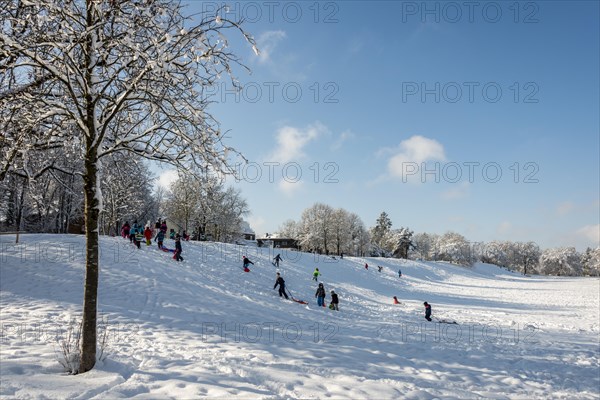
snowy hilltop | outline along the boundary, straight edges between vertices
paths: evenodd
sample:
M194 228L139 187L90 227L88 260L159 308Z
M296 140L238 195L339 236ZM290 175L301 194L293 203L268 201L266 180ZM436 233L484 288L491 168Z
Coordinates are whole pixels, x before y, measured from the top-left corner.
M13 235L0 236L0 396L4 398L219 398L272 399L288 398L409 399L457 398L532 399L536 398L599 399L599 278L523 276L488 264L477 264L470 268L450 264L381 258L329 257L283 250L220 243L183 241L182 263L172 259L172 253L160 251L154 242L139 249L120 237L100 237L100 282L98 295L100 359L92 371L76 376L66 374L64 350L81 317L85 244L83 235L22 235L17 246ZM319 283L324 283L326 306L331 302L331 289L339 295L339 311L317 306L315 295ZM279 271L292 298L309 304L284 299L273 289ZM424 302L431 303L433 322L425 320ZM252 260L249 273L243 271L242 256ZM278 268L271 261L279 253L282 259ZM174 240L165 239L166 248L174 248ZM322 274L313 280L315 267ZM401 304L392 304L394 295Z

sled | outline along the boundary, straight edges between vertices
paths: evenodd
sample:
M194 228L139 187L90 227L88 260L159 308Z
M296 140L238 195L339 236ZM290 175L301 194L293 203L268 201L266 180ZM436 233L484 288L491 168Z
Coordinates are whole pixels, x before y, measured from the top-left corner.
M445 319L433 318L434 321L439 323L452 324L459 324L456 321L452 320Z
M289 297L291 300L300 304L309 304L309 303L303 300L296 299L287 288L286 286L287 295L288 293Z

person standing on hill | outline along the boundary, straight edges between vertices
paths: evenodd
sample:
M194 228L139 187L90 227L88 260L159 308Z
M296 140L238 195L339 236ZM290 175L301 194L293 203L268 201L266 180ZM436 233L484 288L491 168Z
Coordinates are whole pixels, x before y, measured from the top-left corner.
M318 281L318 276L321 275L321 274L318 268L315 268L315 271L313 273L313 279L314 281Z
M135 242L135 236L137 232L137 221L135 221L131 226L129 231L129 235L130 243L133 243L137 245Z
M182 250L181 239L181 237L178 233L175 237L175 253L173 258L177 261L181 261L185 260L181 257Z
M323 283L319 283L318 289L317 290L315 296L317 298L317 302L318 306L323 307L325 306L324 300L326 295L325 289L323 285Z
M401 269L399 269L398 272L398 276L401 277L402 277Z
M122 237L126 239L129 238L129 233L131 228L130 227L129 223L126 221L124 225L122 227L121 231Z
M277 288L278 285L279 287L279 293L280 297L284 296L286 300L288 297L285 290L285 282L283 278L281 277L279 271L276 275L276 281L273 289Z
M330 308L334 310L339 311L338 304L339 304L339 300L338 296L333 289L332 291L331 289L331 299Z
M163 246L164 238L165 234L164 231L160 230L159 230L155 238L155 242L156 240L158 244L158 248L162 250Z
M425 319L429 320L427 321L432 321L431 316L431 312L432 312L430 304L429 304L426 302L424 302L425 310Z
M140 229L137 223L137 221L135 221L130 230L129 235L130 243L133 243L139 250L140 246L140 243L138 239L139 235L141 234L137 231Z
M144 231L144 236L146 240L146 245L149 246L151 245L152 235L152 231L150 227L151 226L146 226L145 230Z
M367 271L369 267L367 263L365 263L365 268Z
M280 255L281 254L277 254L275 258L274 257L275 266L278 267L279 267L279 263L282 259Z

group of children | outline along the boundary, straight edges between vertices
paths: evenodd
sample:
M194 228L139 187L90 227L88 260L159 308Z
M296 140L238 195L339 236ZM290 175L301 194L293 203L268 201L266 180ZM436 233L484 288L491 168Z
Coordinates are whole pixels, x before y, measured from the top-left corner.
M122 227L121 232L122 237L127 238L139 248L141 240L145 239L147 246L150 246L153 234L148 222L144 229L135 220L131 227L127 221ZM164 239L168 228L165 220L161 221L160 218L155 225L155 229L157 233L153 240L157 243L159 249L164 250ZM175 249L173 258L177 261L183 261L181 241L182 235L176 233L171 228L170 238L175 240ZM318 307L325 307L325 302L326 292L323 283L319 283L315 295ZM273 290L279 286L279 293L280 297L289 298L286 292L285 281L277 271L275 284ZM336 292L331 289L331 293L330 309L339 311L339 298ZM425 319L432 322L431 315L431 305L424 301L425 311ZM255 264L245 256L243 256L243 270L250 273L249 264ZM321 274L318 268L315 268L312 280L317 281ZM274 259L273 264L278 267L279 263L282 259L279 253ZM393 304L401 304L395 295L393 298ZM189 241L189 236L184 232L184 239ZM398 276L402 277L401 270L398 270ZM378 271L382 272L382 267L378 266ZM368 269L368 264L365 262L365 269Z
M317 299L317 305L325 307L325 294L326 292L324 288L323 283L319 283L315 296ZM278 286L280 287L279 292L280 296L285 296L286 300L288 297L285 291L285 282L278 272L275 284L274 289ZM329 308L340 311L339 310L338 306L339 302L338 296L333 289L331 292L331 300ZM431 305L424 301L425 311L425 319L432 322L431 313ZM318 268L315 268L312 280L317 281L321 273ZM396 296L393 296L393 304L401 304L398 300ZM277 266L279 265L280 255L278 254L276 258L277 260ZM402 277L401 268L398 271L398 277ZM382 272L383 267L378 266L378 272ZM368 264L365 262L365 269L368 270ZM246 261L247 257L243 257Z
M278 288L279 296L289 299L286 287L285 281L278 271L276 274L276 280L273 288L274 290ZM319 283L315 296L317 299L318 306L325 307L325 299L326 295L323 283ZM339 298L333 289L330 294L331 294L330 309L339 311ZM252 261L245 256L243 256L243 267L244 272L250 272L249 265L255 265ZM279 253L273 260L273 265L277 267L282 259ZM318 268L316 268L313 274L313 280L317 281L319 275L321 275Z
M285 282L278 271L276 274L276 280L273 289L276 289L279 285L279 297L285 297L285 299L289 299L289 298L286 292ZM317 299L317 305L320 307L326 307L325 303L326 291L324 287L323 283L319 283L315 296ZM331 298L329 308L333 310L339 311L339 298L337 294L334 290L330 290ZM320 274L316 268L315 273ZM314 275L316 280L316 275Z
M156 237L150 226L150 220L143 229L140 223L139 225L136 219L131 227L127 221L121 228L121 235L125 238L129 238L130 242L136 245L138 249L141 248L141 241L145 239L146 245L150 246L154 235L154 240L157 244L160 250L165 250L164 241L168 227L165 220L158 219L154 226L156 233ZM175 247L173 259L177 261L183 261L182 253L181 238L182 237L179 233L175 233L174 229L171 229L170 238L175 240ZM184 232L184 238L189 241L189 236Z
M138 249L141 247L141 243L144 239L148 246L150 246L153 233L148 224L144 227L136 221L130 226L128 222L125 222L121 229L121 235L122 237L130 240L130 242L136 245Z

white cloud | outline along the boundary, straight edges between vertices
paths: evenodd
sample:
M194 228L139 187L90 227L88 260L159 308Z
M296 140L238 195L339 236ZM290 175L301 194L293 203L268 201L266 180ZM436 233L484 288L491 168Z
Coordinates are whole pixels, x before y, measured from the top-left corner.
M329 132L326 126L317 121L303 129L290 126L285 126L279 129L276 135L276 141L277 145L265 161L272 163L279 163L283 169L287 167L284 165L289 163L289 167L292 167L292 163L298 163L306 157L305 148L310 142L314 141L324 134ZM296 170L292 168L287 172L294 175L282 180L277 184L280 191L289 196L298 191L304 184L300 181L296 181Z
M378 155L393 154L388 161L388 173L393 177L398 177L406 181L410 178L420 177L418 172L421 167L421 163L432 161L446 161L445 151L443 145L436 140L427 138L419 135L415 135L406 140L402 141L397 148L386 148L379 151Z
M466 198L469 194L470 185L467 181L461 183L457 186L452 188L442 193L442 198L446 200L452 200Z
M295 181L281 180L278 184L278 186L281 192L283 192L286 196L291 197L299 190L303 187L303 182L301 181Z
M562 216L566 215L571 212L574 208L574 204L571 202L566 201L562 203L557 206L556 210L556 214L560 216Z
M600 246L600 223L595 225L587 225L581 228L576 231L577 235L584 238L589 241L596 246Z
M348 131L343 131L339 136L332 146L332 150L338 150L342 147L345 142L354 138L355 136L352 132Z
M504 221L497 227L496 232L499 234L507 234L511 231L513 226L512 225L511 223L507 221Z
M172 169L168 170L164 170L164 171L159 173L158 181L158 185L161 186L166 189L169 189L170 185L174 182L178 180L178 174L176 170Z
M263 217L257 216L250 216L246 218L247 222L257 235L257 237L259 236L259 232L264 232L266 221Z
M258 58L259 63L264 64L271 62L271 57L274 51L277 46L282 40L286 38L286 31L278 30L276 31L268 31L263 33L256 39L257 45L259 51Z
M268 161L275 162L286 163L292 161L297 161L305 157L304 148L306 145L328 131L326 127L319 122L309 125L306 129L301 129L289 126L282 127L278 132L276 138L277 146L268 158Z

